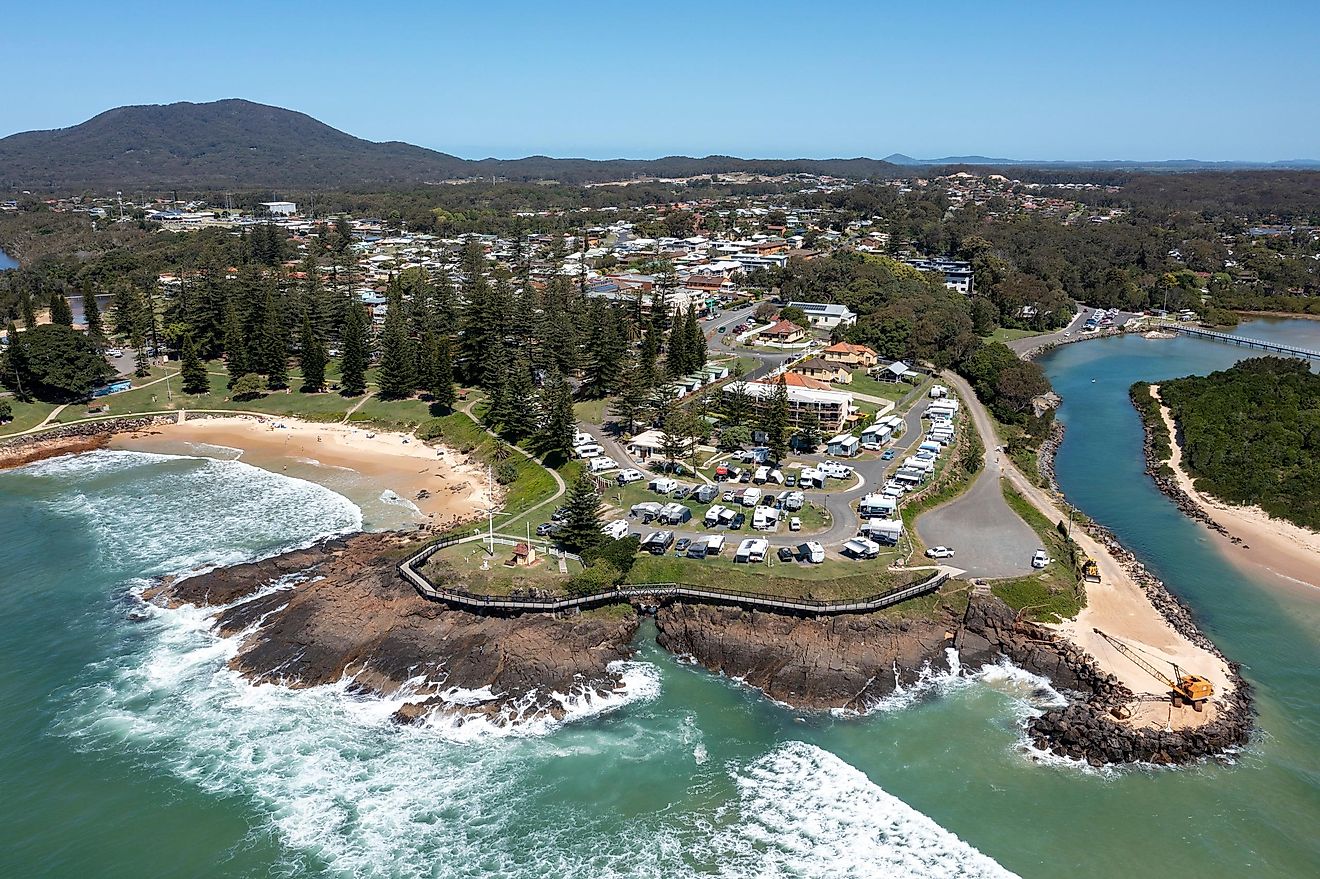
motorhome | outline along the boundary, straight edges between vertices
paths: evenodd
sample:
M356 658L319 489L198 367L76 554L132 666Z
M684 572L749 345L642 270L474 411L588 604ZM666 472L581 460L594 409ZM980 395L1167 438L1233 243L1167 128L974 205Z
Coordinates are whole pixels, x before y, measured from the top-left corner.
M752 478L752 482L757 485L763 485L767 480L769 475L770 469L768 466L763 465L756 468Z
M603 448L596 444L592 443L575 447L573 451L576 456L583 459L595 458L603 454Z
M824 474L819 470L815 468L803 468L798 477L798 484L805 488L823 486L824 482Z
M782 500L783 509L791 512L801 510L805 502L805 497L803 493L798 491L794 491L789 493Z
M579 431L574 434L573 445L577 446L595 443L596 441L594 436L585 432Z
M760 502L762 495L761 489L757 488L749 488L743 491L741 502L742 506L747 507L754 507Z
M699 503L709 503L714 500L718 493L718 488L710 484L704 484L697 488L693 495L695 500Z
M942 448L938 442L932 441L923 441L918 447L918 451L929 451L937 455L941 452Z

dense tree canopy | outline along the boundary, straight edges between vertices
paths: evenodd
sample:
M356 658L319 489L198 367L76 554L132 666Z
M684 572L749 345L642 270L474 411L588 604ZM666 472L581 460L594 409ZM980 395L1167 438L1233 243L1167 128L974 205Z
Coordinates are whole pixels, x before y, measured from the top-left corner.
M21 396L49 402L71 402L85 398L113 372L87 336L62 324L47 324L12 335L5 359L3 372L5 384Z
M1320 529L1320 376L1310 371L1309 364L1302 360L1267 357L1243 360L1231 368L1204 377L1194 376L1162 383L1160 395L1176 418L1187 468L1195 478L1197 488L1231 503L1257 505L1272 515L1312 529Z

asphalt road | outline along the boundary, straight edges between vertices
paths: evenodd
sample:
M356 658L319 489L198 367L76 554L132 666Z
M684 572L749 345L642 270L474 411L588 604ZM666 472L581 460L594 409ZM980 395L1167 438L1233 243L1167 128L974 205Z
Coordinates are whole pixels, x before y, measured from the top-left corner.
M946 545L956 550L952 562L975 577L996 578L1020 576L1032 572L1031 557L1040 546L1039 537L1008 505L1002 496L1000 456L997 439L987 412L977 399L968 384L958 376L946 373L942 379L956 390L964 402L966 411L972 418L986 451L984 467L970 489L952 501L919 516L915 524L920 537L927 546Z

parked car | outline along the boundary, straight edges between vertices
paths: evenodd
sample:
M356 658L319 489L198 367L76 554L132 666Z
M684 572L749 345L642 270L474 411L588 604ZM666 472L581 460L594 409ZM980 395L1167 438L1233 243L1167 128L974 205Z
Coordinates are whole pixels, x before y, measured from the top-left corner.
M789 523L789 531L800 531L802 526L801 519L795 516L790 518Z
M1033 555L1031 562L1033 568L1039 569L1043 569L1049 564L1051 560L1043 549L1038 549Z
M740 476L738 481L741 483L750 483L752 479L752 471L747 470L742 472Z
M780 562L790 562L794 560L795 556L792 548L785 546L780 546L777 551L777 556Z
M729 526L730 530L740 530L746 522L746 514L739 512L734 517Z
M785 475L784 483L786 487L796 487L797 481L797 477L791 474Z
M689 538L684 537L677 540L674 547L675 551L679 553L683 553L691 546L692 542Z
M550 535L555 531L557 526L553 523L548 522L538 525L535 531L536 535L543 537Z
M556 522L562 521L563 519L567 518L569 510L565 507L559 507L551 514L551 519Z
M881 456L881 460L892 460L895 456L895 451L892 447L884 451Z
M118 358L123 356L125 352L121 349L115 348L111 348L106 351L106 355L113 358Z
M937 546L928 549L925 554L928 558L937 559L950 558L954 556L954 550L945 546Z

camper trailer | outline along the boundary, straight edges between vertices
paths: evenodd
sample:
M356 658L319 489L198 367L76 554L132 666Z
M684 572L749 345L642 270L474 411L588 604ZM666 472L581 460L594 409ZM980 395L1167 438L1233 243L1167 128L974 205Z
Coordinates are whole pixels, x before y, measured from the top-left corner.
M796 555L799 561L805 561L814 564L822 564L825 560L825 550L822 544L814 541L810 541L802 544L797 547Z
M617 468L617 463L613 458L605 456L599 456L588 459L588 471L594 474L600 473Z
M671 503L663 506L657 516L658 520L666 524L673 525L679 525L689 521L692 517L691 509L679 503Z
M827 478L845 479L849 478L853 472L853 468L840 462L827 460L820 465L819 469Z
M601 529L602 533L611 538L617 540L626 537L629 531L629 527L626 520L620 519L605 524Z
M753 513L752 528L755 530L774 530L778 527L780 511L772 507L758 506Z
M671 493L677 489L679 485L677 481L669 477L654 477L648 484L648 489L656 493L667 495Z
M720 505L712 505L706 512L703 521L704 527L714 527L721 523L720 516L728 509Z
M872 540L862 537L856 537L846 542L842 548L844 553L858 559L873 559L877 557L880 551L880 546Z
M742 506L747 507L754 507L759 503L762 496L762 491L758 488L750 488L743 491L741 502Z
M881 544L892 545L897 544L902 534L903 526L900 520L874 518L864 522L859 529L859 535Z
M725 545L726 540L723 535L712 535L704 539L705 543L707 555L719 555L722 551Z

